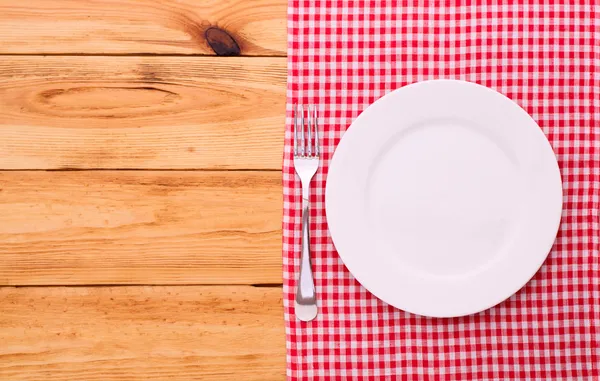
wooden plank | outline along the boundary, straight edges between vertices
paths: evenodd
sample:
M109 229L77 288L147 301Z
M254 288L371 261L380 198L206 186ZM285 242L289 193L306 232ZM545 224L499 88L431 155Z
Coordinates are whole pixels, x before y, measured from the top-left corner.
M19 56L0 59L0 169L128 168L165 169L281 169L285 112L286 58L150 57L53 57Z
M5 57L0 62L0 169L105 168L147 168L280 169L285 108L285 58L227 58L201 57L195 58L167 57Z
M281 174L277 172L211 171L5 171L0 173L0 285L159 284L248 284L281 282Z
M150 0L122 0L104 1L82 0L29 0L25 2L17 2L10 0L0 0L0 54L24 53L29 54L83 53L90 54L134 54L143 53L166 54L216 54L209 41L211 33L217 30L216 39L222 32L231 37L242 55L286 56L286 0L184 0L172 1ZM219 48L213 33L213 47Z
M137 286L133 287L70 287L0 288L0 379L5 380L89 381L98 380L255 380L265 381L285 379L285 350L281 288L257 288L249 286L171 286L167 287Z

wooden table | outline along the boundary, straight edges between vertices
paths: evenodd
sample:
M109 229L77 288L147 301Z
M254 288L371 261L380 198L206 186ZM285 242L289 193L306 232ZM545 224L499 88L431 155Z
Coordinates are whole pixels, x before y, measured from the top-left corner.
M24 1L0 0L0 346L0 380L285 380L285 348L281 282L281 170L286 88L286 0L32 0Z

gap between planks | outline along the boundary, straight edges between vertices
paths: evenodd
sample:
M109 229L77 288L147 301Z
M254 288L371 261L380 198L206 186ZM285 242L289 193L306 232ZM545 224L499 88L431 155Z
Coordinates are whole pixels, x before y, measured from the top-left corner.
M0 285L0 288L32 288L55 287L139 287L146 286L169 287L212 287L235 286L245 286L259 288L274 288L278 289L283 287L283 283L269 283L243 284L221 284L217 283L211 284L200 283L180 284L175 285L166 283L164 284L149 283L131 284L107 284L99 283L97 284L59 284L37 285Z
M209 54L171 54L167 53L163 54L159 53L0 53L0 57L12 57L10 56L19 57L167 57L165 58L171 57L175 58L182 57L186 58L189 57L206 57L217 58L225 60L240 57L259 59L260 58L286 58L288 54L272 54L260 55L238 56L217 56Z
M0 172L82 172L105 171L141 171L164 172L282 172L282 169L270 168L258 169L250 168L246 169L238 168L239 169L231 168L218 169L208 168L185 168L181 169L171 168L64 168L48 169L26 168L24 169L0 169Z

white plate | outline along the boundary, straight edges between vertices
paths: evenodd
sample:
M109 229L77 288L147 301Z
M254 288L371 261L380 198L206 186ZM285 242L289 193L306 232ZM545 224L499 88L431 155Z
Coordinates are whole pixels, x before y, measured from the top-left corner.
M333 241L344 263L359 282L377 297L398 308L417 314L436 317L462 316L487 309L510 297L529 281L543 263L554 241L561 218L562 188L559 168L551 146L538 125L522 108L498 92L472 83L448 80L437 80L417 83L399 89L381 98L366 109L352 124L341 140L330 164L326 190L326 213Z

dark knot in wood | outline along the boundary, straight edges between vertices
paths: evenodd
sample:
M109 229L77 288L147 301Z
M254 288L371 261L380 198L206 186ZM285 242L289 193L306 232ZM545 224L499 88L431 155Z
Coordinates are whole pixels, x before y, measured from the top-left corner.
M239 56L241 52L240 48L238 44L230 34L224 30L216 27L209 27L205 32L205 38L209 45L218 56Z

